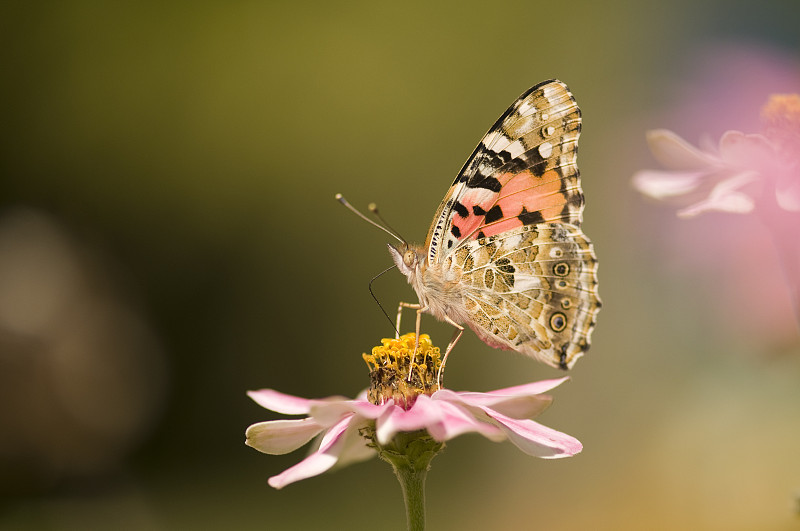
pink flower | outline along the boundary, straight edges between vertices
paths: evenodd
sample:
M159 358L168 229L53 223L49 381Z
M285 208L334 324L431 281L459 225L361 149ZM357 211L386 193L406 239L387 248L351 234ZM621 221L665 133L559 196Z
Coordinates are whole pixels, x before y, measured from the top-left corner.
M543 393L563 383L566 378L531 383L485 393L475 392L457 392L441 388L430 395L420 394L408 409L403 409L393 398L377 405L368 401L366 390L355 399L332 397L324 399L307 399L291 396L268 389L247 393L258 404L270 410L289 415L307 415L303 419L267 421L251 425L246 431L246 444L264 453L276 455L291 452L319 435L319 446L306 459L269 480L270 486L279 489L291 483L321 474L336 465L344 465L364 460L378 454L374 443L381 446L389 443L400 433L425 431L436 441L441 443L465 433L476 432L495 442L507 439L528 455L544 458L559 458L575 455L583 449L577 439L530 420L544 410L553 399Z
M661 129L648 132L647 139L653 154L668 171L646 170L638 172L633 179L634 186L644 194L660 200L674 200L685 205L677 214L682 217L690 217L713 210L736 213L750 213L758 208L763 216L774 215L775 210L800 212L800 95L786 95L773 95L762 110L763 134L746 134L736 131L728 131L722 135L718 148L697 149L671 131Z
M800 211L800 178L798 160L783 160L782 153L770 140L759 134L746 134L736 131L728 131L722 136L717 151L697 149L669 130L654 130L647 133L647 140L654 155L669 171L647 170L638 172L633 179L634 186L645 195L662 200L674 200L687 205L677 212L679 217L692 217L704 212L713 210L734 213L749 213L754 211L758 200L774 201L778 208L788 211ZM762 194L774 194L771 198Z
M679 205L678 216L686 218L710 211L720 211L739 214L752 213L772 237L794 307L796 320L800 324L800 94L772 94L761 110L761 132L754 135L730 130L721 136L718 146L696 148L671 131L661 129L648 132L647 139L654 157L668 170L645 170L633 176L633 186L644 194L659 200L670 201ZM735 239L740 243L735 257L727 261L734 267L739 266L752 278L752 272L761 270L760 263L764 257L756 253L740 230ZM769 308L779 308L785 293L767 291L761 282L756 301L761 302L769 301ZM754 314L767 315L765 311L756 311L756 302L749 302L746 307L748 328L752 328ZM744 264L751 256L758 261L755 267ZM725 240L724 227L718 239ZM715 265L724 260L715 255ZM796 330L790 330L791 335L796 336Z

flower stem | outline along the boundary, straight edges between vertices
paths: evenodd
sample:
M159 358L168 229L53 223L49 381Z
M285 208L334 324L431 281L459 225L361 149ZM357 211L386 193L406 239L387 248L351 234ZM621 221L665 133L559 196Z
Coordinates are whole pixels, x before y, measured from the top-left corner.
M424 531L425 527L425 481L428 470L416 470L412 467L408 466L393 466L396 475L401 485L405 502L407 521L407 527L409 531Z
M381 459L390 463L401 486L405 503L407 519L407 527L409 531L425 531L425 481L432 459L444 448L444 444L433 440L425 430L415 432L399 432L390 443L383 445L375 443L378 454Z

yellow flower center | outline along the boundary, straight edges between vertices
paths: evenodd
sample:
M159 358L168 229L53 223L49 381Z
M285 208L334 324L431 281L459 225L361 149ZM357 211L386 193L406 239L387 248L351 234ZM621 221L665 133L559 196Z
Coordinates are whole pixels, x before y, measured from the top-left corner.
M761 117L764 128L764 134L772 141L781 148L788 151L787 155L793 158L797 157L800 150L800 94L773 94L761 111Z
M363 354L362 357L370 369L371 383L367 398L374 404L382 404L393 398L395 403L406 409L410 408L420 394L430 395L440 388L437 383L438 370L441 364L440 349L433 346L428 334L421 334L417 346L415 333L408 333L397 339L391 338L382 338L382 345L374 347L371 354Z

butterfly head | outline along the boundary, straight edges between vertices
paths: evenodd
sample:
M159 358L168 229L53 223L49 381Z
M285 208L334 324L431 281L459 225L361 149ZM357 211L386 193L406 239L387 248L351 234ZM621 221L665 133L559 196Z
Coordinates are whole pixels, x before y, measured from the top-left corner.
M392 258L398 269L401 272L410 280L419 273L424 257L419 249L404 242L396 246L387 243Z

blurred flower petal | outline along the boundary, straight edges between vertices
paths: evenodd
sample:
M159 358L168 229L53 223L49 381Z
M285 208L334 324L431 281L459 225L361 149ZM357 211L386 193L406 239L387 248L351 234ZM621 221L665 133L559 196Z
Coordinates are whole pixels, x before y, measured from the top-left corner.
M647 132L647 139L654 157L671 171L658 171L648 170L637 172L633 178L633 186L642 193L657 199L682 198L686 206L677 213L681 217L691 217L707 211L721 211L735 213L749 213L755 211L757 203L763 219L774 218L777 213L770 210L800 211L800 103L800 96L796 94L781 95L773 95L762 110L763 134L748 134L733 130L725 132L721 137L717 151L697 149L671 131L660 129Z
M766 162L769 167L776 154L774 149L767 138L759 134L747 134L737 131L727 131L721 136L719 149L721 158L729 165L734 168L757 170L764 169Z
M656 199L662 199L684 195L696 190L702 182L705 175L703 172L676 172L652 170L643 170L636 173L633 178L634 187L640 192Z
M751 172L742 172L718 183L711 191L706 199L678 211L677 216L685 218L692 217L706 211L722 211L732 213L748 213L753 211L755 207L755 201L748 195L739 189L758 179L758 174Z
M786 211L795 212L800 212L800 180L796 180L792 182L780 183L776 188L776 200L779 206Z
M746 195L741 193L730 193L730 194L699 202L686 208L677 211L678 217L685 218L690 218L709 211L720 211L724 212L744 214L752 212L754 208L754 203L752 199Z
M681 171L704 170L711 166L718 164L718 158L710 154L697 149L673 132L665 129L647 131L646 138L654 157L663 165L671 169Z

